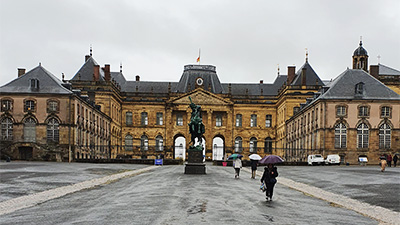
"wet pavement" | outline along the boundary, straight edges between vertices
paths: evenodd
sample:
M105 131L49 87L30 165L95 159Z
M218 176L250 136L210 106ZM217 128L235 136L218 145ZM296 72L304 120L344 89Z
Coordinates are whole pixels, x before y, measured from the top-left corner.
M247 170L242 170L240 179L234 179L234 170L230 167L218 167L207 164L207 175L183 175L184 166L160 166L141 174L70 194L24 209L0 216L0 224L170 224L332 224L379 224L379 222L355 212L307 195L280 184L278 179L272 203L265 201L265 195L259 189L259 179L253 180ZM324 190L343 195L396 211L399 211L399 182L400 168L390 168L384 173L379 172L379 168L370 166L362 167L287 167L283 166L278 168L281 177L319 187ZM20 196L109 175L113 173L144 168L144 165L121 164L95 164L24 162L0 163L0 202ZM392 197L387 201L379 202L387 194ZM389 190L381 191L375 185Z

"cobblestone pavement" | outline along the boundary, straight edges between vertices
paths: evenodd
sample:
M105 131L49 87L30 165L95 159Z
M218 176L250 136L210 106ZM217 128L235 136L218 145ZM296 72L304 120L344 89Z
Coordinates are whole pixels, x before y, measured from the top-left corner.
M279 167L280 176L275 190L274 201L266 203L263 193L259 191L259 181L250 179L250 174L247 168L243 169L240 179L233 179L233 168L207 165L207 175L183 175L184 166L174 166L150 167L126 165L94 164L76 164L72 167L66 166L72 164L54 164L38 163L36 166L58 171L68 168L71 174L90 168L98 170L95 174L102 178L91 179L93 174L80 175L82 180L85 176L88 180L42 191L38 190L32 194L15 198L9 198L6 192L1 194L3 199L9 199L0 203L0 212L5 212L0 217L0 224L141 224L244 224L345 224L400 224L396 218L400 218L398 212L385 208L365 203L340 194L333 193L317 187L294 181L300 178L306 180L306 176L302 175L305 171L314 171L318 174L329 179L333 175L323 176L329 172L333 174L335 170L343 168ZM32 179L22 178L11 178L5 175L14 170L19 170L24 167L24 163L14 162L15 169L5 169L8 165L0 164L1 184L9 188L16 185L12 183L16 180L26 183L25 179L32 183ZM104 171L122 172L126 167L130 167L131 171L105 176ZM59 180L59 175L56 171L54 177L48 174L47 179L50 184L54 179ZM65 176L65 182L78 181L69 176ZM398 195L393 197L394 201L399 201ZM8 178L3 180L3 175Z

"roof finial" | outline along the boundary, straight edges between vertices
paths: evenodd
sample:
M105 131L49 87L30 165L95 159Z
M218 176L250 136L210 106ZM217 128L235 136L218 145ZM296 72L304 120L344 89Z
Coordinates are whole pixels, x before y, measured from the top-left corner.
M90 45L90 56L92 56L92 45Z
M380 64L380 60L381 56L379 55L377 56L378 60L378 64Z
M360 36L360 44L358 45L362 46L362 36Z
M278 77L280 74L280 68L278 63L277 65L278 69L277 67L278 73Z
M306 62L308 62L308 52L307 48L305 48L306 54Z
M122 73L122 62L120 62L120 73Z

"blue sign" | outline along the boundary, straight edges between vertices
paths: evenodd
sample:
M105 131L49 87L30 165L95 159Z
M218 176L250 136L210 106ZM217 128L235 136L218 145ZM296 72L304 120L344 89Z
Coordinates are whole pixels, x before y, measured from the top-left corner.
M154 164L155 165L163 165L163 159L155 159Z

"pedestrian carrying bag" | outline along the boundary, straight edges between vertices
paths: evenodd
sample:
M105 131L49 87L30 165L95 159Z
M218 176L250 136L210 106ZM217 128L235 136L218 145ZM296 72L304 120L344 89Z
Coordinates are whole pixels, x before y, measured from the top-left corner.
M265 182L261 183L260 188L261 191L264 192L266 191L266 188L264 183Z

